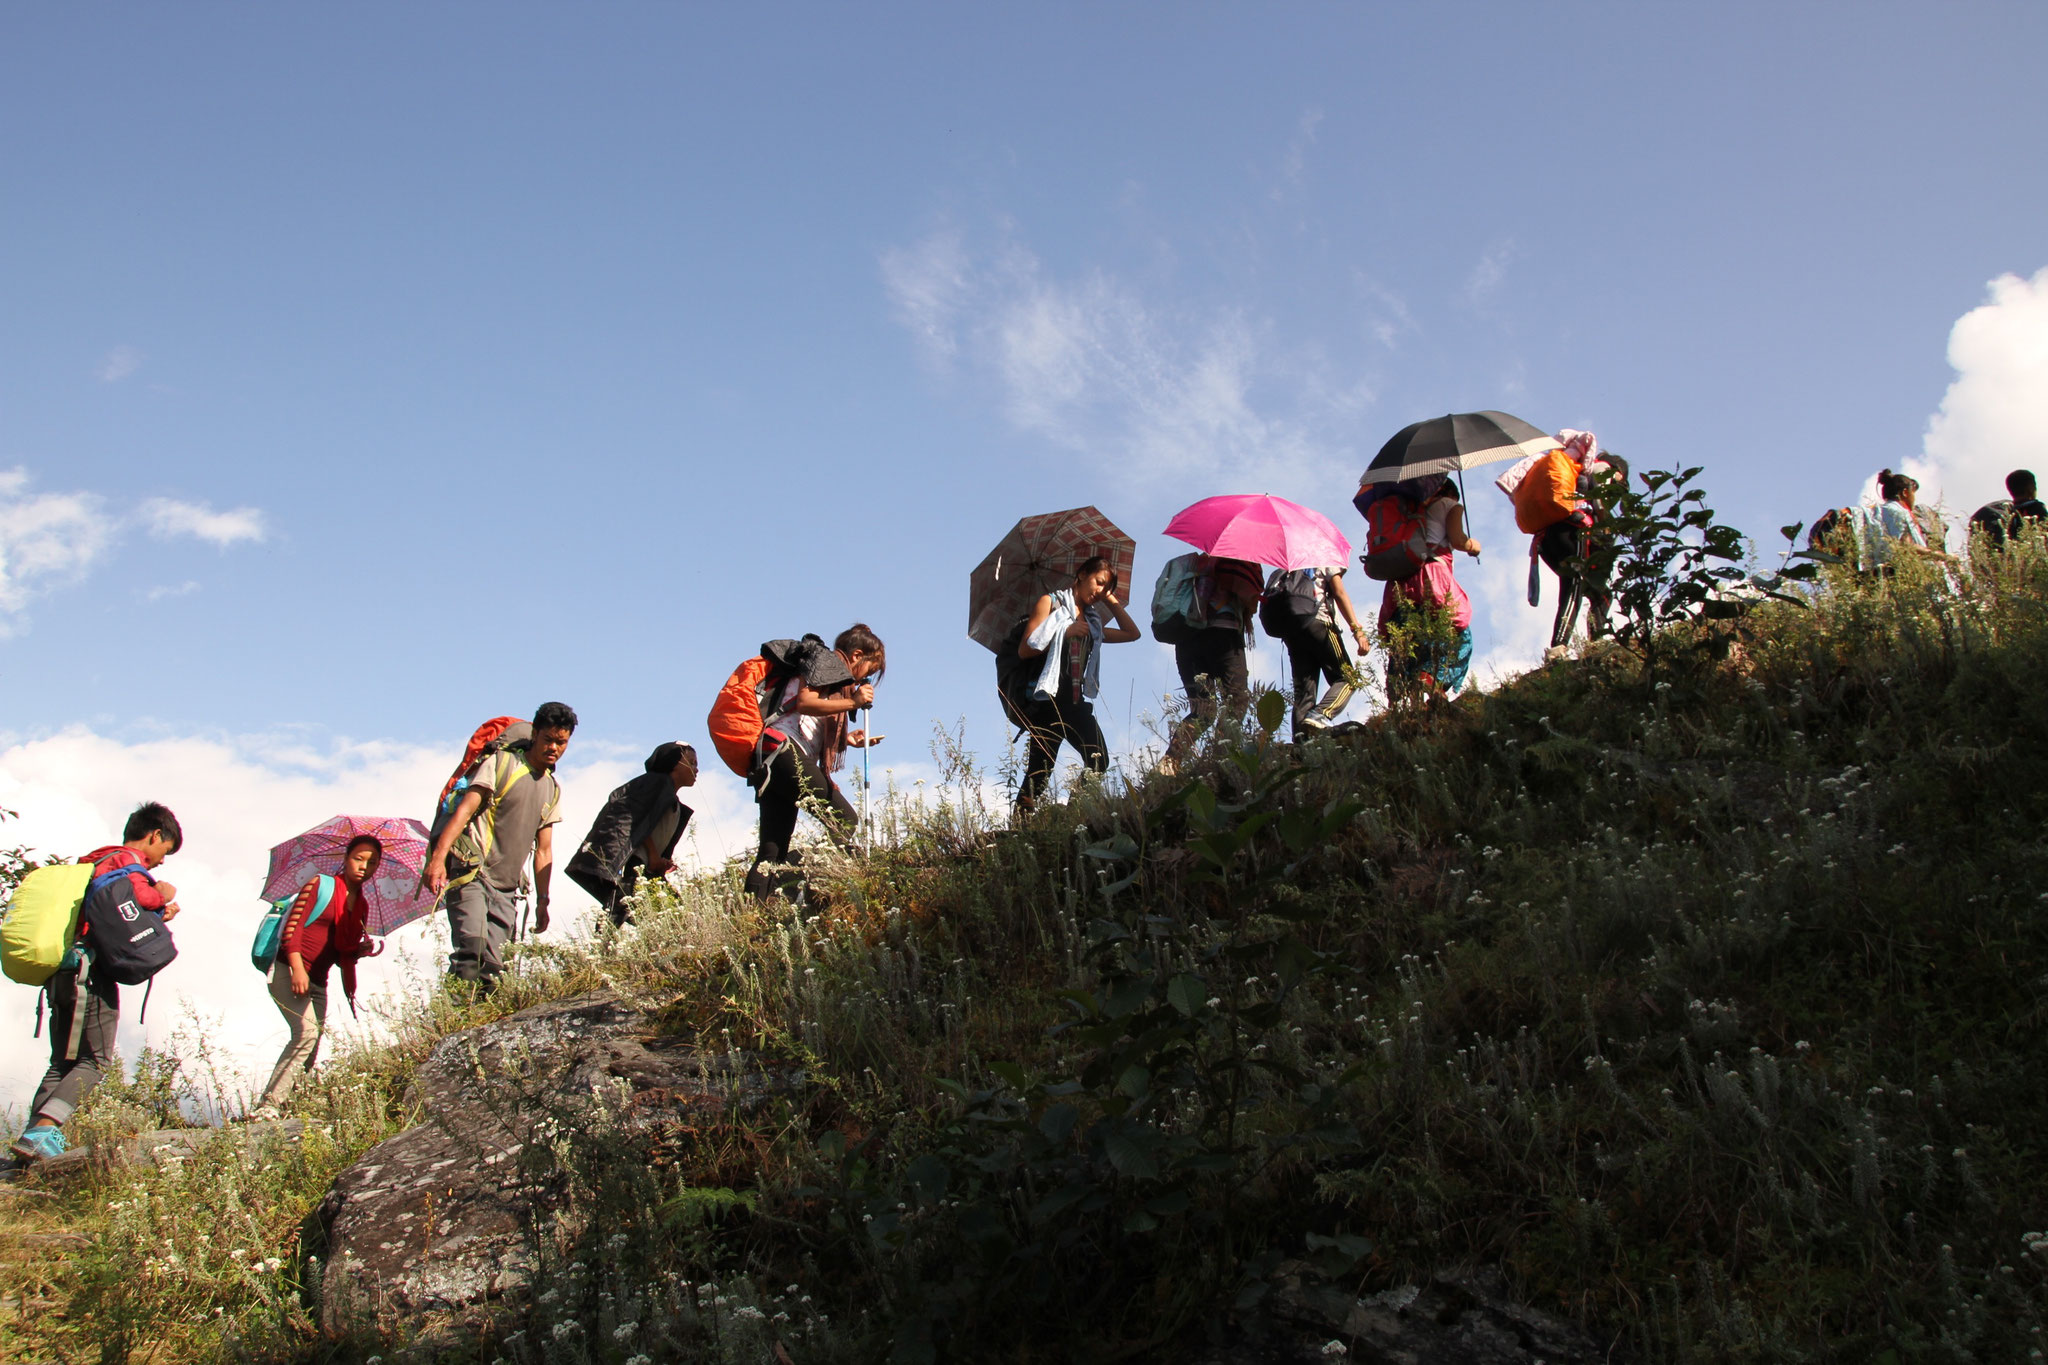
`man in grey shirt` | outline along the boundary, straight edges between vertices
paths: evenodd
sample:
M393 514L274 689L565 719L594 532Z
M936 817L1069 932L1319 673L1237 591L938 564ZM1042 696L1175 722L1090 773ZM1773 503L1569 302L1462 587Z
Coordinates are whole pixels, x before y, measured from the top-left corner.
M543 704L533 716L531 739L522 747L516 743L483 758L470 778L470 785L426 860L421 882L433 893L444 894L452 941L449 973L456 978L491 985L503 969L501 950L514 931L518 899L524 893L526 860L532 855L536 933L548 929L553 827L559 820L560 786L553 772L578 722L573 710L561 702Z

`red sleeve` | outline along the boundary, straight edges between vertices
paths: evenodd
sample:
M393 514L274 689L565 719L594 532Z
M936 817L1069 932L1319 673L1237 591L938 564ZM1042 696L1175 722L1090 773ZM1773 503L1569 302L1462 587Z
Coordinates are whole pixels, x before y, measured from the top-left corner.
M133 893L138 907L160 912L168 902L161 891L146 874L139 872L131 874L130 879L134 889Z
M299 953L304 957L300 937L308 917L317 903L320 883L320 878L316 875L302 887L286 917L280 939L280 951L285 954Z

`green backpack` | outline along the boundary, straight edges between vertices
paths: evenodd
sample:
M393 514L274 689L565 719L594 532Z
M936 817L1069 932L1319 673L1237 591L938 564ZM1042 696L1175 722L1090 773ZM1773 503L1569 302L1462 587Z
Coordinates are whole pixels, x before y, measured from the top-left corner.
M258 971L267 976L272 970L281 945L282 927L297 899L298 892L269 904L252 943L251 961ZM315 904L304 923L311 926L328 909L334 893L334 878L322 874L318 879L318 890Z
M95 869L92 863L67 863L41 867L29 872L15 889L4 920L0 922L0 969L10 979L30 986L42 986L59 969L76 940L80 910Z

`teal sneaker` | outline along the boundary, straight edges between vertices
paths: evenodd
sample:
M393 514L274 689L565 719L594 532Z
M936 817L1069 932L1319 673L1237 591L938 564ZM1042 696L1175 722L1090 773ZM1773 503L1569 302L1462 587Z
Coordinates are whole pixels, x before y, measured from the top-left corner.
M11 1152L31 1162L46 1159L60 1155L68 1148L61 1126L43 1125L27 1129L12 1146Z

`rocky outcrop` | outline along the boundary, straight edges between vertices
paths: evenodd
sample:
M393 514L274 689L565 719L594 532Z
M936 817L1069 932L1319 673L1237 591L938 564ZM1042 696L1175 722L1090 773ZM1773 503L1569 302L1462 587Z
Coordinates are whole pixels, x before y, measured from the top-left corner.
M556 1218L561 1177L527 1146L601 1123L625 1134L696 1111L748 1107L801 1084L800 1073L765 1071L746 1054L706 1053L683 1040L658 1037L647 1017L603 992L542 1005L442 1040L416 1074L409 1100L424 1113L421 1122L371 1150L338 1177L316 1216L324 1235L321 1317L328 1331L430 1318L459 1325L521 1302L539 1268L539 1251Z
M1509 1365L1607 1365L1621 1357L1569 1323L1513 1301L1497 1273L1438 1274L1423 1284L1411 1284L1361 1297L1309 1275L1299 1266L1283 1266L1266 1298L1242 1325L1241 1337L1220 1350L1196 1357L1196 1365Z

